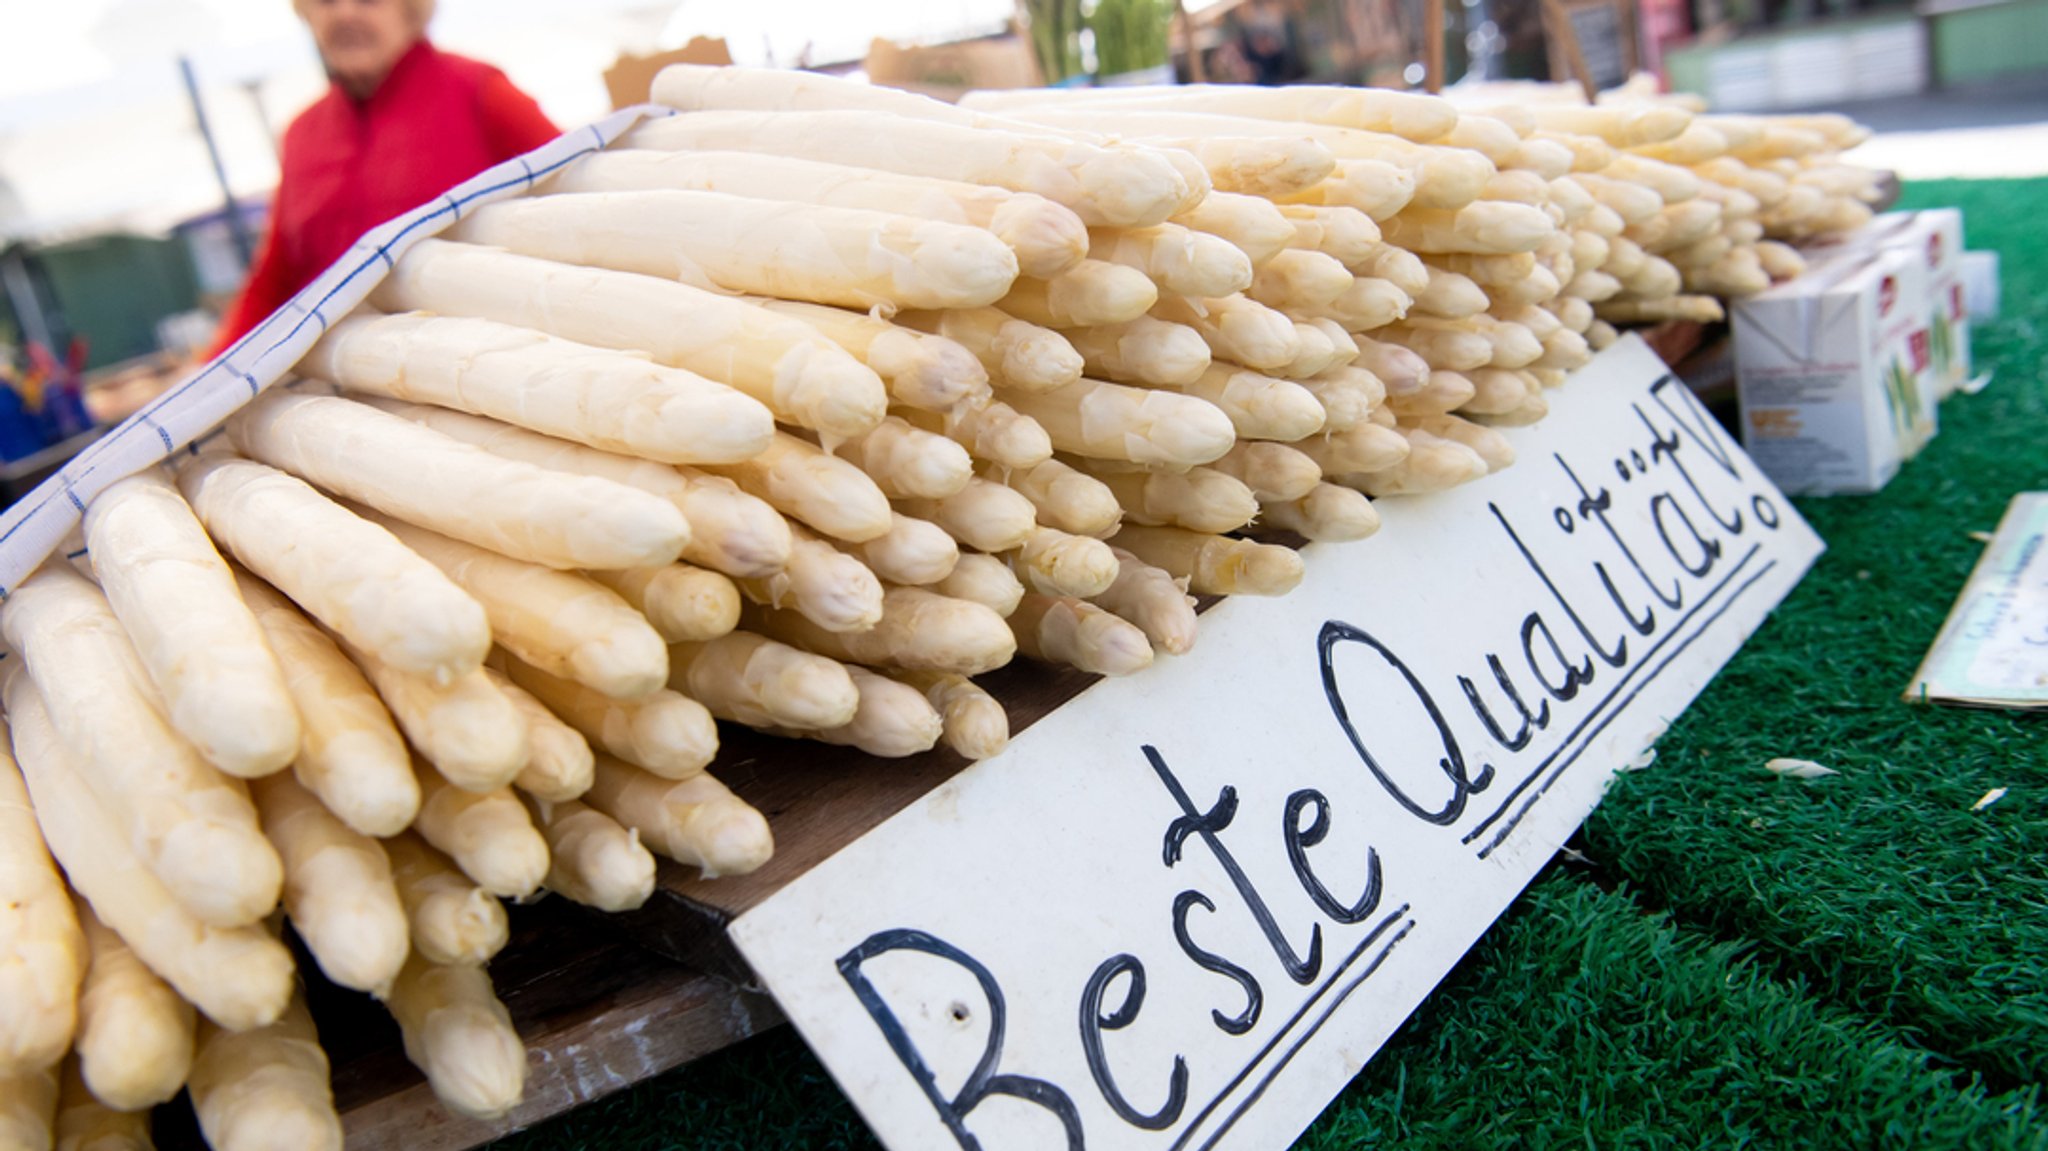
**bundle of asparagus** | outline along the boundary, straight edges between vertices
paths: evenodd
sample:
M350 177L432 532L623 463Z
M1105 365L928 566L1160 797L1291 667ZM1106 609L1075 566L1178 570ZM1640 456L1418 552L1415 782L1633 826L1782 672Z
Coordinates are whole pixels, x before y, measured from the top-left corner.
M901 757L943 745L968 759L996 755L1009 737L1002 705L972 680L1020 655L1113 676L1194 645L1194 595L1284 594L1302 578L1297 540L1360 540L1379 527L1372 498L1444 490L1512 463L1500 426L1540 419L1545 396L1624 320L1696 310L1697 293L1754 289L1749 261L1783 272L1763 235L1845 224L1863 185L1813 158L1851 135L1835 122L1724 121L1661 105L1465 114L1437 98L1382 92L1208 88L977 96L967 109L814 76L682 66L662 73L655 97L684 110L405 254L361 311L335 324L298 365L302 380L259 397L172 465L116 483L89 506L76 555L48 563L0 606L10 755L0 761L0 1111L36 1146L56 1124L134 1134L128 1114L190 1088L208 1139L225 1151L289 1130L294 1147L340 1145L324 1063L273 913L280 907L326 978L383 1000L436 1093L462 1115L500 1115L519 1101L526 1058L483 969L508 935L501 902L547 892L609 912L639 906L653 891L656 853L714 876L758 869L773 849L767 821L711 775L720 721ZM1758 191L1827 187L1827 210Z

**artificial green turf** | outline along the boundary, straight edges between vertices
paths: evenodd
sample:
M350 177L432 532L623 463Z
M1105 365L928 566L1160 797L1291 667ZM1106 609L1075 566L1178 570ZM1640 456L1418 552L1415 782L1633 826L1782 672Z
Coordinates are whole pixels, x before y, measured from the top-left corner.
M1818 1004L1798 988L1772 981L1732 943L1714 942L1642 912L1625 893L1607 893L1577 874L1556 867L1534 885L1297 1145L1307 1151L1376 1147L1454 1151L1539 1148L2048 1148L2048 1128L2037 1102L2024 1094L1997 1098L1928 1066L1928 1058L1871 1023Z
M1909 186L1909 206L1963 205L1971 247L1999 249L2004 263L2005 319L1974 334L1977 360L1998 374L1990 391L1945 405L1942 436L1880 496L1799 501L1831 552L1662 741L1654 767L1621 778L1583 836L1591 868L1551 869L1300 1140L1301 1148L1789 1147L2048 1148L2048 1119L2038 1095L2048 1056L2048 716L1908 707L1897 698L1982 548L1968 533L1991 530L2013 491L2048 488L2048 181L1985 181ZM502 1143L520 1151L875 1147L850 1106L791 1031L782 1028ZM1761 766L1778 755L1821 760L1843 774L1811 782L1778 778ZM1967 809L1991 787L2008 795L1983 813Z
M1944 404L1941 436L1879 495L1797 502L1830 547L1803 584L1663 739L1656 770L1624 776L1586 828L1587 850L1602 867L1636 885L1649 901L1724 937L1755 940L1761 961L1803 978L1826 1000L1904 1027L1931 1051L2004 1086L2048 1079L2048 785L2048 715L1911 706L1899 698L1981 550L1971 531L1992 531L2014 491L2048 490L2048 263L2048 239L2038 215L2048 204L2048 181L1953 183L1910 188L1912 205L1963 204L1972 245L2000 250L2006 289L2005 317L1974 334L1975 355L1997 373L1991 389ZM1778 755L1818 760L1843 774L1810 782L1773 777L1762 765ZM1993 787L2009 788L2004 800L1978 814L1969 807Z

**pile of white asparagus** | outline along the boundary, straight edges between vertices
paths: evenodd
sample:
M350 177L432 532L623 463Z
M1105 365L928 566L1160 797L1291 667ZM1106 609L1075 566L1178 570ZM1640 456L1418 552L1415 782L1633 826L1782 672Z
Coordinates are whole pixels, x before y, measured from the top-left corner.
M361 311L333 325L297 370L169 466L118 482L87 507L80 541L0 604L0 684L11 738L0 743L0 1147L146 1147L146 1109L187 1087L214 1148L340 1147L327 1071L280 928L285 917L327 979L381 1000L440 1099L463 1116L500 1116L520 1100L527 1058L483 967L508 936L502 901L552 893L606 911L649 898L657 853L718 876L757 869L773 850L767 821L708 774L721 720L898 757L944 745L971 759L995 754L1009 737L1003 707L970 678L1023 656L1120 676L1194 643L1194 594L1284 594L1302 577L1297 551L1243 534L1267 526L1313 540L1358 540L1378 527L1370 497L1442 490L1511 463L1499 425L1540 419L1545 393L1628 321L1687 315L1798 270L1796 255L1771 239L1856 224L1870 181L1825 159L1856 136L1847 122L1716 117L1651 103L1573 108L1534 100L1464 113L1441 99L1378 90L1194 88L980 94L964 108L799 73L678 67L661 74L654 96L680 110L407 253Z

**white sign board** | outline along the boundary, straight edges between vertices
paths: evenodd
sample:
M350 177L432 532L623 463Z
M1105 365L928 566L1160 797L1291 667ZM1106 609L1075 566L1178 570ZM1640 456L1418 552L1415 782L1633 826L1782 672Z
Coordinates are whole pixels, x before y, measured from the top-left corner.
M1506 473L1443 495L1386 501L1375 540L1310 549L1303 586L1283 599L1231 598L1203 616L1197 650L1128 679L1100 683L730 925L738 946L872 1127L891 1148L1281 1148L1306 1127L1496 918L1593 807L1612 771L1639 754L1700 690L1820 554L1821 542L1654 355L1631 338L1574 376L1539 427L1511 432L1520 461Z

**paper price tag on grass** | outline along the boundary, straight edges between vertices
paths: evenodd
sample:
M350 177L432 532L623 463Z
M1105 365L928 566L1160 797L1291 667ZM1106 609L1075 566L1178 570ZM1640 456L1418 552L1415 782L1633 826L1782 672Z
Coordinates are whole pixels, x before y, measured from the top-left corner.
M1908 691L1906 699L2031 709L2048 706L2048 493L2035 492L2015 496Z
M1439 496L1384 501L1382 533L1367 544L1309 548L1303 587L1283 599L1231 598L1206 614L1197 650L1129 680L1103 681L731 924L732 938L871 1125L892 1149L1284 1147L1361 1067L1582 821L1610 777L1687 705L1821 552L1821 542L1645 345L1629 339L1575 375L1538 427L1511 432L1520 460L1509 472Z

